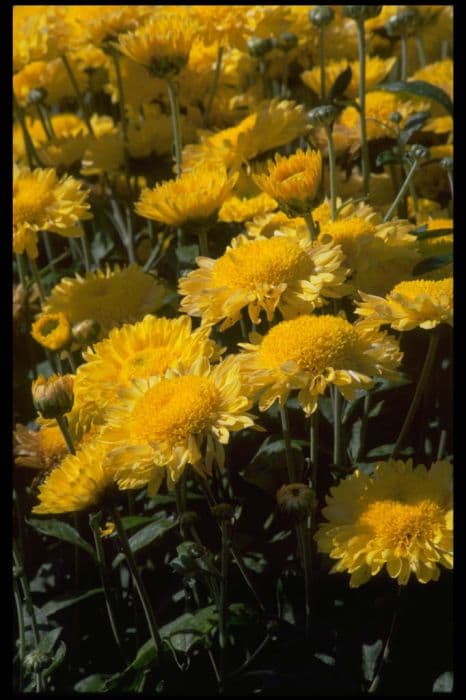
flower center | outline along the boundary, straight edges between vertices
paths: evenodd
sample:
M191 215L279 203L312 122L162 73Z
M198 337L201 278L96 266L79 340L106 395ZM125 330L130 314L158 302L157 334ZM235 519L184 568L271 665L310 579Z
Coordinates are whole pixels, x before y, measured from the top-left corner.
M13 203L13 215L14 225L19 225L23 223L36 223L38 219L44 217L44 211L49 204L53 201L53 193L50 188L48 180L40 181L33 177L26 177L22 179L20 184L15 187Z
M281 237L275 237L267 240L258 240L228 251L216 261L212 273L212 280L215 287L244 288L253 291L259 286L264 285L272 286L308 278L314 270L314 263L299 244Z
M358 523L371 529L375 537L386 547L407 547L416 540L429 539L433 537L438 525L444 514L439 504L429 499L420 500L414 503L408 503L397 500L388 499L371 502L359 517Z
M266 367L276 368L288 361L295 361L300 369L315 375L319 375L328 367L339 369L350 367L359 338L351 324L342 318L322 315L323 316L304 316L277 324L264 338L260 346L259 353L261 360Z
M451 298L453 293L453 278L447 278L442 280L418 280L402 282L394 287L391 294L400 294L410 299L415 299L421 295L425 295L429 297L436 303L440 303L441 297L447 296Z
M177 359L173 351L166 347L159 347L155 348L151 347L134 353L125 363L122 373L128 384L132 379L141 378L146 378L157 375L161 375L166 371L168 367L173 366Z
M147 442L168 441L175 444L185 440L189 435L199 433L207 428L212 422L212 413L217 410L219 403L219 395L217 389L209 378L193 376L184 376L171 379L164 379L157 383L144 394L135 405L132 415L132 431L135 437Z

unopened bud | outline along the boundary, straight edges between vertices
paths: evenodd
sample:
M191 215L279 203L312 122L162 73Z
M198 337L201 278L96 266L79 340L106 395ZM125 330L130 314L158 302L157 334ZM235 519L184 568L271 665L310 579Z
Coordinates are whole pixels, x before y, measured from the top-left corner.
M382 10L382 6L372 5L360 5L356 6L352 5L343 5L343 12L344 16L357 21L365 21L376 17L380 14Z
M264 56L268 53L274 48L273 41L269 38L250 37L247 42L248 49L251 56L256 58L260 58Z
M413 33L418 28L420 19L418 11L414 8L408 8L405 10L401 11L389 18L384 26L388 36L393 37L397 37Z
M399 112L395 111L396 112L392 112L389 117L390 121L396 124L399 124L402 120L402 116Z
M335 120L338 114L338 110L334 106L330 105L323 105L314 108L307 113L307 119L310 125L314 127L323 126L330 126Z
M69 345L71 338L71 327L67 318L63 312L55 313L44 313L31 325L31 335L38 343L50 350L56 351L65 348Z
M424 160L430 157L430 152L428 148L422 145L418 144L413 144L409 151L409 155L411 159L418 160Z
M82 346L90 345L98 341L101 335L101 327L99 323L92 319L86 319L77 323L73 326L71 331L73 339Z
M39 673L45 669L50 665L52 659L51 659L50 655L38 649L35 649L28 654L24 659L24 666L27 671L33 673Z
M313 25L318 28L321 28L326 26L332 22L334 18L334 9L330 6L315 6L309 13L309 18Z
M444 157L440 162L441 167L450 172L453 171L453 158L451 157Z
M307 485L300 483L284 484L278 491L276 495L277 503L281 511L286 514L293 517L298 521L302 520L311 513L316 504L316 498L312 489Z
M36 104L41 104L47 96L47 90L42 87L40 88L34 88L30 90L27 100L29 105Z
M283 32L278 38L277 43L277 47L283 51L287 52L296 47L298 43L298 39L295 33L289 32Z
M70 411L73 405L74 400L73 385L73 375L53 375L46 379L41 375L32 383L32 392L33 402L36 409L44 418L59 418Z

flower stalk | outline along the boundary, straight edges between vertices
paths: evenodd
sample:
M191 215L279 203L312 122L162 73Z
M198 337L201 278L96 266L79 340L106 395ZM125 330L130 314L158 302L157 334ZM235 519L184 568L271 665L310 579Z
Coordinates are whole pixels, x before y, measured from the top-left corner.
M386 222L390 220L396 211L399 204L405 195L409 187L411 181L417 169L418 165L417 159L415 159L395 199L391 205L384 218L383 221Z
M366 85L366 44L364 26L364 19L358 19L356 23L357 25L358 45L360 70L359 81L359 97L360 119L361 158L363 181L363 187L364 197L367 199L370 187L370 167L366 125L366 112L365 107Z
M83 115L83 118L89 131L90 135L94 137L95 135L90 119L88 111L84 99L77 82L72 68L68 59L65 53L61 53L61 58L73 88L79 105Z
M224 47L220 46L219 45L217 54L215 70L213 80L210 87L207 99L205 110L203 117L203 127L206 128L208 124L209 117L211 108L216 94L221 73L222 62Z
M177 87L173 79L167 77L167 85L170 104L172 122L173 138L176 167L177 176L181 176L182 170L182 143L180 119Z

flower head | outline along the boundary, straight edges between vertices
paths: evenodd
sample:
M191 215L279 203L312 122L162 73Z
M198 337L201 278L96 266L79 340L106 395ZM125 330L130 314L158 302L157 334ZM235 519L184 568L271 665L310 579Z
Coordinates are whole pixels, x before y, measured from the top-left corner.
M321 181L322 161L320 151L314 151L310 149L304 152L300 149L291 157L283 157L277 154L274 161L269 161L267 165L268 173L254 176L255 183L265 192L275 199L283 210L291 216L308 212L311 208Z
M121 268L117 264L112 271L108 265L105 271L88 272L83 278L78 274L73 278L65 277L52 290L43 307L45 313L63 312L72 325L87 319L92 319L100 324L103 334L107 334L110 329L123 323L134 322L155 311L163 305L166 289L150 275L145 273L137 264Z
M266 193L262 193L255 196L241 198L234 195L225 200L219 212L219 220L226 222L242 222L251 220L257 216L261 216L272 211L277 208L277 202Z
M326 62L325 68L326 84L331 87L337 78L342 73L349 67L351 68L351 80L345 91L346 95L351 98L355 98L358 96L359 84L359 69L360 65L358 61L353 61L349 63L345 60L333 61ZM366 58L366 90L370 90L386 78L390 71L396 61L396 57L392 57L388 59L383 59L375 56ZM306 85L313 89L316 94L320 95L321 90L320 81L320 67L318 65L312 69L302 73L301 78Z
M239 359L244 376L255 389L255 393L260 396L259 409L266 410L278 398L281 406L285 404L291 390L300 389L298 399L307 414L313 413L316 409L318 396L324 393L328 385L334 384L346 398L353 399L356 389L369 389L373 384L373 378L379 376L393 378L397 376L396 369L402 358L397 342L385 334L366 329L359 324L353 325L341 317L304 315L291 320L278 323L263 337L258 334L251 335L254 344L240 344L246 351Z
M107 425L101 437L109 449L108 461L109 467L115 474L121 488L136 488L149 484L149 492L156 492L166 472L169 484L177 481L188 463L201 472L210 472L213 460L223 467L224 457L222 445L228 443L230 432L253 426L253 418L246 412L250 402L244 395L241 384L239 368L233 355L218 365L211 367L207 358L199 358L187 372L182 374L169 369L164 376L154 376L146 380L135 380L131 386L121 391L120 400L108 413Z
M71 327L67 318L61 311L57 313L50 313L42 314L32 325L31 334L34 339L43 346L51 350L59 350L65 347L71 341Z
M55 375L55 374L46 379L41 374L37 379L32 382L32 394L34 406L43 418L59 418L70 411L73 405L74 399L73 387L74 375Z
M185 315L175 319L159 318L148 315L140 322L111 330L109 336L83 352L85 363L78 368L75 381L75 413L79 414L78 419L85 425L94 418L101 421L107 408L116 402L120 388L130 386L134 379L148 379L153 376L162 376L169 368L182 370L191 366L197 357L205 357L210 360L218 357L220 350L214 341L209 340L207 328L192 331L191 319Z
M33 513L42 514L49 514L74 512L86 509L98 504L108 488L113 484L113 476L104 466L106 448L100 441L96 440L83 445L75 455L69 454L63 459L60 465L53 469L49 476L39 488L39 504L33 508Z
M179 226L183 224L196 226L205 224L216 215L226 198L230 195L238 176L228 176L225 168L213 169L209 167L200 167L182 174L178 179L165 182L158 185L153 189L145 189L141 194L140 199L136 205L137 214L174 226Z
M38 238L38 231L43 230L56 233L66 237L82 236L82 230L79 224L79 220L92 218L87 200L87 192L81 189L81 183L72 177L65 176L59 180L54 169L36 169L32 171L28 167L19 168L14 165L13 194L13 248L15 252L22 253L26 251L31 258L36 258L38 254L37 242Z
M386 567L389 576L397 580L399 585L406 585L412 573L421 584L439 579L440 567L453 568L453 536L452 465L446 461L436 461L428 471L423 464L413 468L412 459L406 462L391 460L376 465L372 478L358 470L331 489L323 514L329 522L321 524L315 537L319 550L338 560L332 569L332 573L348 571L351 575L349 587L358 587Z
M159 13L134 31L120 36L118 47L120 51L134 61L143 65L156 77L169 77L177 74L187 63L192 43L199 29L197 24L189 13L170 12L165 14Z
M56 467L68 453L68 449L61 431L57 424L53 425L43 425L38 431L30 430L25 426L20 424L16 425L14 436L15 440L15 445L14 452L16 465L46 471Z
M202 316L202 324L211 325L223 320L221 331L240 320L242 308L246 307L253 323L260 323L260 314L263 309L271 322L277 306L286 318L309 312L325 303L326 298L335 298L345 295L349 289L343 284L347 270L341 267L342 254L340 248L331 244L313 244L292 234L283 235L277 232L270 238L258 237L252 240L243 235L236 237L223 255L216 260L204 257L197 258L198 268L179 281L179 289L184 298L181 303L181 309L191 315Z
M406 331L418 327L426 329L432 329L442 322L453 326L453 277L439 280L431 280L419 279L398 283L385 298L378 297L360 292L362 300L355 312L363 317L362 323L368 326L377 327L388 324L395 330Z

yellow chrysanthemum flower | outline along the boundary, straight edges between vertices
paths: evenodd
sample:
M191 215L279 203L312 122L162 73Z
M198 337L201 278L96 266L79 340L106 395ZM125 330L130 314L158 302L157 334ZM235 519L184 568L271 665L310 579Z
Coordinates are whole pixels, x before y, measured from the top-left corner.
M54 169L36 169L32 171L26 167L19 168L15 164L13 179L13 248L15 253L22 253L26 251L31 258L36 258L38 254L37 243L39 230L57 233L66 237L82 236L82 230L79 224L79 220L92 218L87 200L87 192L81 189L81 183L72 177L58 178Z
M247 15L248 6L233 6L201 5L192 7L202 27L203 35L203 39L207 42L217 42L223 47L234 48L245 50L246 46L246 41L249 31Z
M423 258L439 257L453 254L453 220L446 218L441 218L437 219L430 219L426 222L427 230L432 231L441 229L450 230L452 232L433 238L420 239L419 243L419 250ZM453 276L453 263L450 262L429 272L424 276L428 279L444 279L442 278Z
M51 61L35 61L28 64L20 71L13 76L13 87L14 93L20 105L26 107L29 102L29 96L32 89L43 89L43 99L45 103L50 105L59 102L62 98L75 95L74 90L62 60L58 58ZM88 77L78 66L75 61L70 61L74 76L81 92L86 89L88 82Z
M144 189L136 206L136 211L139 215L165 223L172 226L180 226L186 224L189 233L189 225L196 226L206 223L215 216L226 198L230 195L238 176L237 174L229 176L224 167L214 171L207 165L182 174L179 178L159 184L153 189Z
M112 118L106 115L101 116L94 114L91 118L91 124L93 129L94 137L88 136L86 148L82 156L82 165L81 174L88 176L111 172L119 169L124 162L124 144L122 132L119 124L115 124Z
M41 146L38 150L38 154L43 164L50 167L56 167L60 166L68 168L75 164L79 163L89 142L89 135L87 127L84 121L76 115L72 114L60 114L58 115L53 115L50 120L54 135L52 139L46 138L42 140Z
M47 313L41 314L39 318L32 324L31 331L32 337L42 346L55 351L63 348L71 341L71 327L69 321L63 312L56 313Z
M119 60L120 70L123 87L125 104L136 110L142 105L148 105L151 101L156 99L160 100L165 98L166 92L166 84L163 79L149 75L145 67L131 60L125 56L121 56ZM108 73L109 81L104 87L104 91L110 95L113 103L119 103L119 96L118 81L114 64L109 67Z
M442 89L453 99L453 61L450 57L446 59L429 64L419 69L412 75L410 79L415 81L419 80L428 82Z
M253 425L253 417L246 412L250 404L242 389L239 370L235 356L231 356L218 365L211 367L207 358L198 358L187 374L181 374L169 369L164 377L153 377L147 380L135 380L131 387L122 390L119 403L109 410L107 425L101 437L102 443L107 445L109 450L108 461L109 467L115 474L121 488L136 488L149 484L149 494L156 493L165 474L170 485L178 481L188 463L201 473L210 473L214 459L222 468L224 461L223 445L228 443L230 431L238 431Z
M100 270L89 272L83 277L78 274L74 277L65 277L52 290L42 307L45 313L63 312L72 326L81 321L91 319L99 324L104 335L114 327L126 323L136 322L149 313L153 313L163 305L166 289L150 275L145 273L137 264L121 268L117 264L112 271L108 265L104 271Z
M134 61L143 65L155 76L164 77L176 75L187 63L192 43L200 28L189 13L166 13L162 11L151 18L143 25L134 31L120 36L118 46L120 51Z
M427 280L423 279L403 282L395 286L385 299L360 292L362 300L355 312L362 316L364 325L376 327L388 324L395 330L406 331L418 327L426 329L432 329L442 322L453 326L453 278L449 277L441 280Z
M417 100L408 100L399 96L398 94L381 91L367 92L366 101L366 120L367 138L370 140L395 136L394 125L390 120L390 115L395 112L401 113L402 119L399 125L401 129L407 118L412 114L419 111L427 111L430 107L430 103ZM338 123L357 134L360 126L360 112L352 106L345 108L338 119Z
M190 144L183 149L183 170L189 170L204 162L223 163L227 168L239 166L261 153L285 144L305 133L307 126L306 114L303 107L291 101L274 99L245 118L237 125L208 136L202 136L200 144Z
M231 196L223 203L218 216L219 220L225 222L237 222L239 223L251 220L255 217L264 215L276 209L278 205L276 201L266 193L262 193L252 197L243 197Z
M31 6L15 6L13 14L13 63L14 71L20 70L33 61L47 61L55 59L62 53L67 51L74 42L74 36L72 27L66 20L66 9L62 6L46 5L48 6L34 6L31 13Z
M330 573L346 571L351 574L349 584L353 589L367 582L385 567L390 577L397 580L399 585L406 585L412 573L420 583L438 580L441 566L453 569L453 524L452 465L447 461L436 461L428 471L424 465L413 467L412 460L404 461L389 460L377 464L373 476L369 476L358 470L331 489L323 513L328 522L320 525L315 537L319 550L337 561Z
M110 5L96 6L91 5L80 8L76 16L76 21L81 28L82 43L90 43L96 46L100 46L107 48L110 42L117 40L120 34L136 28L142 17L148 12L148 8L144 6L114 6Z
M41 426L40 430L36 431L30 430L25 426L20 424L16 425L14 436L15 440L15 445L14 452L16 465L29 468L46 471L58 466L61 461L68 453L68 449L60 429L54 420L55 425L49 425Z
M259 398L259 407L261 411L267 410L277 398L283 407L292 389L299 389L298 400L308 416L316 410L319 395L324 393L328 385L334 384L347 399L354 399L356 389L369 389L373 384L373 377L396 378L396 369L402 358L397 342L386 334L366 329L359 324L353 325L341 317L325 315L304 315L294 319L278 323L263 337L258 334L250 334L254 344L240 343L247 352L239 357L244 380L251 384Z
M358 61L349 62L345 60L339 61L328 61L325 65L325 74L327 87L331 87L340 74L350 67L352 72L351 80L344 93L350 98L357 98L359 90L359 71L360 65ZM383 81L390 72L397 59L394 57L385 60L375 56L366 58L366 89L369 90L375 87L379 83ZM320 65L300 74L303 82L309 87L319 96L321 90L320 77Z
M242 309L246 306L252 322L256 324L261 323L260 314L263 309L271 322L277 307L285 317L290 318L303 313L308 313L326 303L327 299L344 296L349 290L343 282L348 271L341 266L342 254L340 247L332 244L313 244L292 234L286 235L277 232L270 238L257 237L254 241L243 235L234 238L224 254L216 260L205 257L197 257L198 269L191 272L179 282L179 290L184 297L181 303L181 310L189 314L202 317L202 325L213 325L223 320L220 330L224 330L240 320Z
M447 134L453 133L453 118L449 115L444 115L442 116L434 117L426 121L421 131L432 132L435 134Z
M398 282L411 278L413 268L420 259L417 247L417 238L409 233L413 226L407 221L397 219L382 224L381 216L368 207L369 213L362 217L358 211L355 216L339 217L334 221L322 222L319 240L325 243L329 235L335 243L340 245L345 255L345 263L352 271L349 281L353 286L354 291L361 290L370 294L383 295L390 291Z
M87 509L98 504L106 491L113 483L113 474L105 468L106 446L97 439L82 446L75 455L69 454L63 459L60 465L53 470L45 481L39 488L39 504L32 509L34 514L52 514L74 512Z
M304 152L299 148L293 156L283 157L278 154L275 155L275 161L270 160L267 164L267 173L254 176L254 181L262 190L277 201L282 209L291 216L309 211L316 196L321 179L322 169L322 158L320 152L309 149Z
M211 360L219 358L220 348L208 336L207 328L192 331L191 317L181 316L175 319L159 318L148 315L142 321L132 325L126 324L120 328L114 328L106 339L97 343L83 352L84 363L78 369L74 385L75 401L73 412L83 425L97 421L102 422L107 406L115 403L120 388L129 386L134 379L147 379L153 376L163 375L169 368L181 370L191 366L197 357L205 357Z

